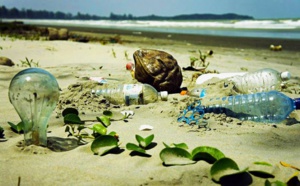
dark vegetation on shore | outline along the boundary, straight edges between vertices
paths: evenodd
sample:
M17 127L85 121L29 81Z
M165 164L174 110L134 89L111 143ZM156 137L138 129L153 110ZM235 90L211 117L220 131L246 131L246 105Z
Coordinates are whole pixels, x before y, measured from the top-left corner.
M89 42L99 42L103 44L112 43L122 43L120 35L106 35L98 36L86 34L81 32L71 31L69 29L65 28L47 26L27 25L20 21L14 21L10 22L0 22L0 36L6 36L17 39L34 40L68 40L86 43Z
M187 15L165 16L150 15L146 16L134 16L130 14L119 15L111 13L109 17L98 16L96 15L83 14L79 12L75 15L69 13L59 12L61 11L54 12L43 10L38 10L24 9L20 10L16 8L9 9L4 6L0 6L0 18L9 18L16 19L14 18L27 19L65 19L70 20L74 19L79 20L237 20L250 19L254 19L253 17L245 15L240 15L232 13L218 15L216 14L193 14Z

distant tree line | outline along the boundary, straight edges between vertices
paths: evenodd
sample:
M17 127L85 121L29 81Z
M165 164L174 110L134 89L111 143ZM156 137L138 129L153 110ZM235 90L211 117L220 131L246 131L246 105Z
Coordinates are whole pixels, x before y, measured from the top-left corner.
M102 19L102 17L96 16L95 15L83 14L79 12L75 15L70 14L72 13L68 13L60 12L61 11L54 12L43 10L38 10L24 9L20 10L16 8L8 9L4 6L0 6L0 18L14 18L33 19L71 19L88 20Z
M0 19L6 18L10 18L35 19L65 19L70 20L74 19L79 20L198 20L221 19L253 19L253 17L249 16L233 14L233 13L219 15L213 14L201 14L181 15L168 17L164 16L159 16L153 15L136 17L130 14L119 15L117 14L111 13L109 17L103 17L94 15L84 14L79 12L75 15L69 13L59 12L61 11L54 12L43 10L38 10L24 9L20 10L16 8L9 9L4 6L0 6Z

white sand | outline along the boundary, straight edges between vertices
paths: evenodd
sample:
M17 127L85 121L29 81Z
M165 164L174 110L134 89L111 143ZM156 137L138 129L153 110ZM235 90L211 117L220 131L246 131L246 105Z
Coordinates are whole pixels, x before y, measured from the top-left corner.
M138 43L128 44L111 44L103 45L96 43L79 43L67 41L29 41L4 39L0 38L0 55L12 59L18 66L10 67L0 66L0 124L5 130L5 137L9 140L0 144L0 185L17 185L19 176L21 180L21 185L150 185L216 185L211 180L209 172L211 165L202 161L192 165L164 167L158 153L164 148L163 141L167 144L184 142L188 145L190 151L197 146L211 146L219 149L227 156L236 161L241 169L248 166L255 161L265 161L277 166L286 180L295 172L291 169L282 167L279 163L281 160L300 168L299 156L300 152L300 126L298 121L288 126L284 122L277 125L251 122L240 122L236 119L228 120L217 115L209 117L209 130L189 126L176 121L181 108L186 106L187 97L176 94L170 95L168 101L139 106L122 107L115 110L133 110L136 114L127 122L114 120L108 130L117 132L120 138L122 153L99 156L94 155L90 149L90 144L65 152L54 152L46 148L34 146L24 147L18 145L23 139L23 135L19 135L11 131L7 122L17 123L21 120L8 100L8 89L11 78L25 67L20 67L20 61L27 58L39 63L39 67L49 71L55 76L62 90L66 90L68 86L82 80L78 77L86 76L91 77L99 76L109 79L109 83L120 84L134 82L124 65L129 61L133 61L132 55L135 50L145 47L163 50L173 55L181 67L189 66L189 56L198 54L188 51L200 49L204 51L210 49L214 51L213 57L207 59L210 63L209 69L221 72L241 72L242 66L250 71L268 67L281 71L288 70L293 74L293 81L299 83L300 65L300 53L283 51L277 53L267 50L220 48L216 47L210 48L181 43L144 46ZM147 151L152 157L130 156L130 152L124 148L128 142L135 142L136 133L145 137L151 134L155 135L154 141L158 145ZM49 122L49 136L66 138L65 128L62 117L57 118L54 111ZM183 71L184 81L182 86L189 86L194 72L188 71ZM139 126L146 124L154 127L153 131L139 131ZM81 117L93 119L102 113L87 113ZM296 92L285 93L292 97L300 97L298 88ZM261 185L264 180L255 179L253 185ZM299 110L292 114L299 120ZM129 60L125 58L125 51L129 54ZM116 58L114 58L112 50L116 53Z

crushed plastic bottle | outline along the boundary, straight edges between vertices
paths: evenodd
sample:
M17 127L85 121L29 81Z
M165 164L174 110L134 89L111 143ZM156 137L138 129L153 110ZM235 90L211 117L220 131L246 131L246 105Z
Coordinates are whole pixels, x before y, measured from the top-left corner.
M202 106L205 113L211 113L209 112L218 113L224 113L228 116L234 117L243 120L250 120L258 122L274 123L278 123L282 121L288 117L290 113L296 109L300 109L300 98L292 99L280 92L276 91L270 91L268 92L263 92L252 94L239 95L231 96L220 98L214 98L210 100L203 106Z
M229 78L235 76L241 76L247 73L245 72L233 72L229 73L211 73L203 74L198 77L196 81L196 84L202 84L207 81L213 78L224 79Z
M267 68L265 68L254 72L250 72L244 75L240 76L235 76L228 79L229 81L233 82L234 86L233 89L238 93L244 94L248 94L260 92L265 92L273 90L277 90L280 91L282 86L283 81L290 79L291 75L290 73L286 71L281 73L273 69Z
M203 98L206 94L206 89L205 89L198 87L199 88L195 88L190 91L187 92L187 95L198 98Z
M112 103L115 104L136 105L152 103L156 102L158 99L158 97L161 97L161 100L167 100L168 95L168 91L157 92L157 90L152 86L148 84L125 84L112 88L107 88L96 90L92 90L92 94L99 95L103 95L105 99L106 99Z

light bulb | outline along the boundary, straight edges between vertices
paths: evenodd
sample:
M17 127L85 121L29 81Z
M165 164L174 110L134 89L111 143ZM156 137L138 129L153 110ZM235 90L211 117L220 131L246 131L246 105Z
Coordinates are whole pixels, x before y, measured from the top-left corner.
M25 145L31 145L31 144L43 146L47 146L47 126L49 118L54 110L59 99L59 87L55 77L51 74L43 69L37 68L28 68L17 73L13 78L10 84L9 91L9 97L10 101L13 105L21 119L24 124L24 135Z

